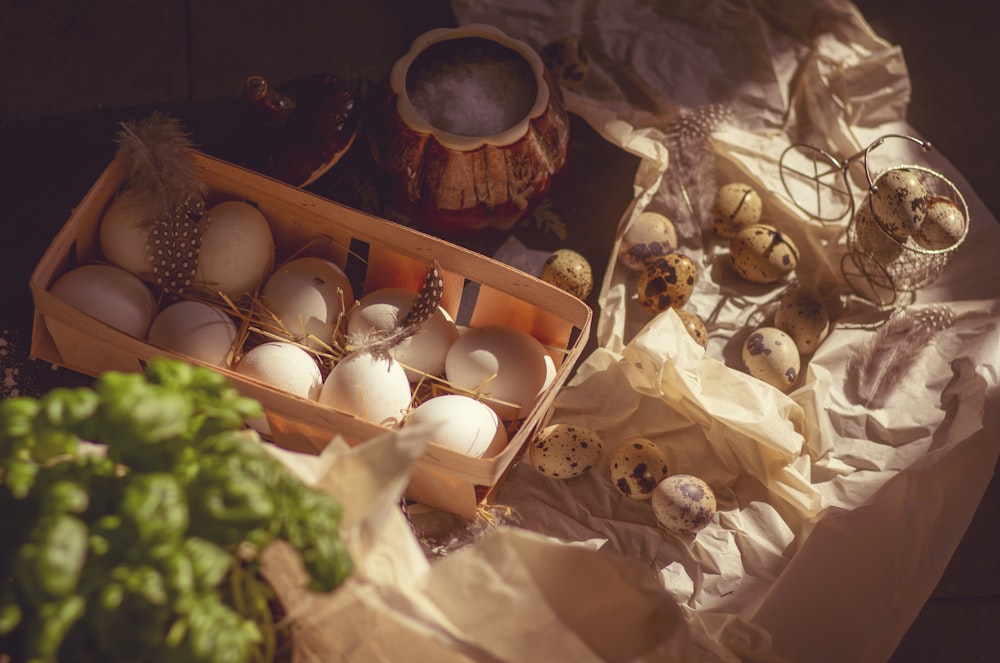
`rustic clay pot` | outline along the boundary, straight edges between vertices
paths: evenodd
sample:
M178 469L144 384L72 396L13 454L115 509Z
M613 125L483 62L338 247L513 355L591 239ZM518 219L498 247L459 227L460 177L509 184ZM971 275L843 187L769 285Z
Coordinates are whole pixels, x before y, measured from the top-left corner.
M537 206L547 194L554 179L565 166L568 143L569 123L558 84L551 79L538 54L528 45L491 26L473 23L462 27L433 29L417 38L406 54L395 62L381 97L374 103L368 125L374 160L386 177L391 207L400 214L437 232L463 232L484 228L508 229ZM475 113L504 115L493 121L442 117L447 111L479 96L462 91L442 111L425 101L443 93L449 78L456 80L475 77L487 102L475 104ZM518 77L503 79L503 86L494 85L486 72L499 61Z

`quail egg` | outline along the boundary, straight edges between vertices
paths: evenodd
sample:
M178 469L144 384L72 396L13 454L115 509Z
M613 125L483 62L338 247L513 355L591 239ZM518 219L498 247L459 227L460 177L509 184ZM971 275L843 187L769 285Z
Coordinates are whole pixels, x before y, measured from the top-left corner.
M905 168L892 168L880 175L874 183L876 188L870 195L873 211L881 223L894 238L902 241L914 233L920 226L926 213L928 191L923 180L917 171Z
M575 91L582 87L589 70L589 58L579 36L574 35L554 40L548 43L540 50L539 54L545 66L560 85L566 89Z
M678 239L676 229L672 221L663 214L652 211L644 211L638 215L626 229L620 242L618 256L621 263L631 270L636 271L644 269L647 263L667 255L678 247Z
M928 196L924 219L919 228L913 235L914 241L923 248L931 250L943 250L957 245L964 237L966 230L966 221L964 212L954 201L944 196Z
M646 310L657 314L670 308L680 308L689 300L697 280L697 266L691 258L682 253L671 253L649 263L639 277L637 285L639 302Z
M567 479L581 475L589 471L601 458L603 451L603 442L596 432L576 425L560 423L547 426L538 433L528 448L529 463L541 474L556 479Z
M752 332L745 341L742 352L743 363L750 375L784 392L788 392L796 382L800 367L800 356L794 340L785 332L775 327L761 327Z
M615 449L610 460L610 471L611 479L615 487L622 495L641 500L650 499L656 485L666 477L668 473L666 457L657 445L645 437L634 436L622 440Z
M900 258L904 249L902 243L893 237L878 224L872 211L870 200L866 198L864 202L860 205L853 219L854 229L858 243L862 251L882 266L890 265Z
M700 478L687 474L676 474L665 478L652 490L651 505L658 523L664 528L672 532L683 535L695 534L709 524L716 513L717 505L715 494L709 485Z
M762 212L762 201L760 196L754 188L742 182L730 182L719 188L713 203L712 214L713 229L720 237L731 238L744 228L759 222Z
M687 332L697 343L703 347L707 347L708 339L708 332L704 323L700 317L693 313L682 309L674 309L680 318Z
M778 281L794 271L797 266L799 253L791 238L773 226L765 224L754 224L741 229L730 241L730 258L735 271L742 277L751 282L764 284Z
M775 326L790 335L794 341L800 355L808 355L814 352L829 333L830 325L829 316L821 301L800 285L793 285L786 290L781 299L774 320Z
M559 249L552 253L543 264L540 276L542 280L555 286L569 293L582 300L588 297L593 287L593 273L590 265L584 256L577 252L569 249Z

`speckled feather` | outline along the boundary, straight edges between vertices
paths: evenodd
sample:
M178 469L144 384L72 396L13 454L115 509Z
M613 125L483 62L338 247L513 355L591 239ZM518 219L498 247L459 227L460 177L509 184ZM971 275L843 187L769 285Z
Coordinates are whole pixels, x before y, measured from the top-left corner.
M178 120L157 112L141 120L122 123L117 139L119 156L128 168L128 177L120 196L129 199L130 206L143 211L139 224L150 229L147 251L152 259L154 281L165 297L180 295L192 282L197 268L197 257L201 242L197 224L205 209L203 184L198 176L193 145Z
M371 335L359 342L360 348L379 356L387 356L391 349L408 338L418 333L439 307L444 293L444 281L440 264L434 259L429 266L417 298L395 328L388 332Z

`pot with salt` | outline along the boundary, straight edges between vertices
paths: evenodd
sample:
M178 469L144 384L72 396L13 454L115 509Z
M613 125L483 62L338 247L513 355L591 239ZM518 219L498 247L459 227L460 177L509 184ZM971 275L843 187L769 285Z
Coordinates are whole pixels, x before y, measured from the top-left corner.
M559 86L551 78L535 49L491 26L474 23L457 28L439 28L420 35L405 54L394 63L382 96L374 103L368 126L374 160L385 176L392 211L436 232L459 233L484 228L508 229L538 206L565 165L569 135L569 123Z

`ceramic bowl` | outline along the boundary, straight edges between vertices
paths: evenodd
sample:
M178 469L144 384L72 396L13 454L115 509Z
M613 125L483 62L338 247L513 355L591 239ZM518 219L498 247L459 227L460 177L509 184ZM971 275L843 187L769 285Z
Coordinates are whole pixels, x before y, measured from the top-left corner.
M385 177L390 204L394 212L439 232L459 232L487 228L509 229L542 201L566 162L570 126L559 86L551 78L535 49L491 26L473 23L462 27L433 29L414 40L408 52L395 62L380 97L374 102L368 122L373 158Z

